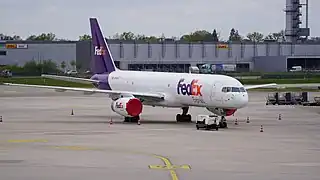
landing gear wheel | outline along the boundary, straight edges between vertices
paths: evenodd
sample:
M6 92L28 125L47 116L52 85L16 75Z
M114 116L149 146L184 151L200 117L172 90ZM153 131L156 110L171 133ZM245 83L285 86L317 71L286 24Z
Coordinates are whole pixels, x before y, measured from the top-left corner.
M222 115L221 120L219 124L220 128L227 128L227 122L225 117L223 116Z
M186 115L178 114L176 116L176 121L179 122L191 122L191 118L192 118L190 114Z
M140 116L136 116L132 118L132 121L136 123L140 120Z
M124 122L132 123L136 123L140 120L140 116L136 116L134 117L125 117Z
M190 114L188 114L187 117L187 121L190 122L191 122L192 118Z
M129 117L125 117L124 120L124 122L130 122L130 121Z
M176 121L179 122L192 122L191 120L192 118L190 114L187 114L189 109L189 107L182 107L182 114L177 114L176 117Z
M225 122L220 122L219 124L220 128L227 128L227 123Z
M181 114L177 114L176 116L176 120L177 122L181 122Z

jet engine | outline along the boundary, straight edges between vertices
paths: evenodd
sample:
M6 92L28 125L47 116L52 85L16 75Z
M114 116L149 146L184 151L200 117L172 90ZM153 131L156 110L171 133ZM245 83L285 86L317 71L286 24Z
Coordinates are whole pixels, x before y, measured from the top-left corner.
M219 116L229 116L233 115L236 111L238 109L231 109L215 108L206 108L206 109L215 114Z
M111 107L112 111L113 111L123 116L128 117L135 117L140 115L138 114L141 114L143 106L142 102L139 99L130 97L123 97L125 98L120 98L112 102Z

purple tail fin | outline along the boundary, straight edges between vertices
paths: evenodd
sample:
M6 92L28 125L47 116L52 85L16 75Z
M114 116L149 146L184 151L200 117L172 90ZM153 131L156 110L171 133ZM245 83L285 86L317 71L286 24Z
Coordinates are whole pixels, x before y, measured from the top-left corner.
M99 26L98 22L96 18L90 18L90 23L92 39L92 44L94 49L94 53L92 61L92 72L96 74L100 74L109 73L117 70L117 69L114 63L111 53Z

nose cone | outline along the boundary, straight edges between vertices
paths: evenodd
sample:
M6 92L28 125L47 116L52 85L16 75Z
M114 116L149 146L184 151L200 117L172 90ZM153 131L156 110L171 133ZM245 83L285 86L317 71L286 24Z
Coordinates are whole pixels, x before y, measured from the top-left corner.
M246 106L247 106L248 102L248 95L246 91L245 93L237 94L236 103L235 103L237 107L238 108L242 108Z
M240 104L241 108L247 106L249 100L248 95L248 93L246 92L244 93L243 93L239 96L241 96L240 99Z

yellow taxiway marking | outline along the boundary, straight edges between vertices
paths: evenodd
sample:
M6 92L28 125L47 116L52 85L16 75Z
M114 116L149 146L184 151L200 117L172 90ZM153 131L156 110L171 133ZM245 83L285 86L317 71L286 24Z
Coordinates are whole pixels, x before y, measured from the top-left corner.
M155 157L159 158L163 161L165 165L149 165L150 170L151 169L154 169L169 170L172 180L178 180L178 178L177 174L175 170L178 169L185 169L189 170L192 168L188 165L173 165L168 158L163 157L158 155L155 155Z
M73 150L98 150L96 148L92 148L81 146L55 146L56 149L60 149Z
M7 140L7 142L12 143L26 143L41 142L49 142L47 140L43 139L17 139L15 140Z

